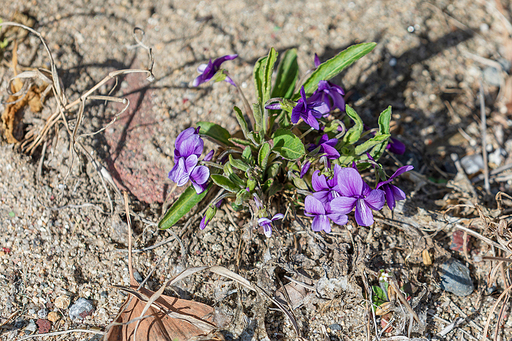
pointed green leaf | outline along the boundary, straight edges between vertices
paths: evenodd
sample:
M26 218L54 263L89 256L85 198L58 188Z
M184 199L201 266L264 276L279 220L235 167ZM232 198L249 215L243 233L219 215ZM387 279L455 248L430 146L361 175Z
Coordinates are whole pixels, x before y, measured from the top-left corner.
M352 46L344 50L334 57L323 63L314 71L304 84L304 89L307 94L312 94L317 89L319 81L324 80L328 80L334 77L356 61L373 50L377 43L363 43ZM294 98L300 98L300 94L296 93Z
M250 141L238 138L230 138L229 141L235 145L242 148L245 148L245 146L252 146L252 142Z
M261 100L264 96L264 70L267 60L268 57L261 57L255 64L253 71L253 75L258 101L261 102Z
M372 302L377 306L379 306L386 302L387 302L387 296L383 289L381 287L377 286L372 286L373 295L372 296Z
M226 162L223 167L223 172L224 174L229 176L230 175L234 173L234 172L230 163L228 162Z
M264 142L260 148L258 155L258 165L262 168L260 169L265 170L267 166L268 157L270 153L271 147L270 149L270 145L268 142Z
M246 187L246 182L239 177L239 176L234 173L231 173L228 178L236 185L240 188L240 187L244 189L244 191L247 186Z
M255 124L254 131L259 132L260 132L263 126L263 109L260 103L253 103L253 113L255 121Z
M293 134L290 130L286 129L278 129L272 136L274 143L273 150L284 158L290 160L295 160L301 157L305 154L305 148L303 144L299 138Z
M234 193L238 192L241 188L238 186L225 176L217 174L212 174L211 177L214 183L228 191Z
M277 75L274 87L272 93L271 97L291 98L295 89L295 85L299 75L299 70L297 60L297 50L294 48L286 51L279 64L278 69Z
M189 186L180 196L177 201L173 204L159 223L158 225L160 229L164 230L169 228L176 224L186 213L190 212L192 208L204 198L213 184L210 184L205 191L200 194L197 194L193 186Z
M236 106L234 107L235 113L235 115L238 122L243 133L245 138L248 139L249 131L248 123L247 123L241 110Z
M242 160L246 163L250 165L254 165L254 158L252 154L252 150L250 146L248 146L244 148L242 155Z
M379 133L384 134L390 134L390 125L392 110L391 106L390 106L382 112L379 116L378 122L379 126Z
M309 189L305 181L302 179L298 177L293 177L292 181L295 186L296 187L303 190L309 190Z
M266 102L270 99L271 89L271 81L275 63L277 59L278 54L272 46L269 52L265 65L263 83L263 97L261 98L262 108Z
M378 135L363 143L362 144L355 147L355 154L357 155L361 155L382 142L387 140L390 136L389 134L381 134L383 135Z
M229 140L231 137L230 133L224 128L217 124L205 121L201 121L196 124L201 127L199 133L206 136L211 138L215 141L225 146L234 146Z
M232 167L236 168L245 172L251 168L250 166L243 161L242 160L233 158L233 157L230 153L229 158L229 163L230 163Z
M354 126L349 129L343 137L343 142L350 144L352 144L356 143L359 139L363 131L363 122L359 115L350 106L346 105L346 112L349 117L355 122Z

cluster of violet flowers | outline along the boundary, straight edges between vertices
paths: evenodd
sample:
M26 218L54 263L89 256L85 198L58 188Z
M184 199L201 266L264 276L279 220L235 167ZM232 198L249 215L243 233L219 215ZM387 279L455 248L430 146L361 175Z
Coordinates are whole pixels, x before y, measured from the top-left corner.
M175 164L169 174L169 178L179 186L185 185L190 180L195 189L197 194L202 193L206 188L210 172L208 167L202 165L198 165L200 156L203 153L204 143L199 134L200 127L194 128L190 127L181 132L177 138L175 144L174 157L175 155ZM202 161L210 161L215 151L211 150Z
M305 154L296 171L300 179L307 179L312 190L305 198L304 214L313 218L311 230L331 233L331 224L344 225L348 223L348 214L353 211L356 222L361 226L369 226L374 223L373 212L381 210L385 204L393 211L397 201L406 199L405 193L391 182L400 175L413 169L411 165L401 167L388 179L381 167L375 169L381 180L373 189L364 181L355 164L347 167L340 166L337 161L340 157L340 150L336 148L346 131L343 125L337 127L337 135L324 133L318 138L316 143L310 143ZM286 102L269 100L265 106L267 110L288 110L290 122L297 126L303 120L311 129L302 136L313 130L322 132L326 117L336 110L345 111L344 89L328 81L320 80L317 87L311 95L307 97L304 85L299 89L300 97L291 109L286 107ZM180 187L191 182L197 194L203 193L208 186L211 171L203 164L210 164L214 154L212 150L199 162L205 144L199 134L200 127L195 128L191 127L180 133L176 141L174 154L175 164L168 177ZM245 98L236 84L220 66L223 62L237 58L236 54L221 57L198 67L199 76L193 82L194 87L213 79L217 81L223 80L236 87ZM260 187L250 189L246 187L247 197L254 198L258 218L258 223L267 237L272 236L272 223L285 217L281 212L270 217L255 191L262 192ZM224 200L216 200L209 208L201 221L200 228L204 230ZM395 138L390 136L386 149L400 155L405 152L405 145ZM315 170L312 175L307 175L313 163L319 160L324 165L322 170ZM315 54L315 68L321 64L319 58ZM367 151L368 157L374 164L378 165ZM243 193L244 184L236 197ZM246 184L254 180L247 178ZM224 187L212 178L219 186Z
M319 231L323 230L328 234L331 230L331 221L339 225L344 225L349 221L347 216L355 207L355 219L358 225L365 226L371 226L374 222L372 210L378 211L382 209L386 203L391 210L395 207L396 201L406 199L405 193L395 185L390 184L396 177L414 168L409 165L401 167L387 180L378 183L375 189L372 190L368 184L364 181L356 168L343 168L335 164L332 178L327 179L319 170L315 171L312 177L312 185L315 192L311 195L307 196L305 200L305 213L307 216L314 217L312 225L313 231Z

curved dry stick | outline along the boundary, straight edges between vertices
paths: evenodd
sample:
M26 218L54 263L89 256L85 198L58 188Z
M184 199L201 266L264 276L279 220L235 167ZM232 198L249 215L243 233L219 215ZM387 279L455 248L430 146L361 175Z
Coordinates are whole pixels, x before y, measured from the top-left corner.
M512 289L512 285L503 291L503 292L498 298L495 303L488 315L488 318L485 325L484 330L482 334L482 340L486 340L487 338L486 336L488 331L491 319L498 305L505 295L508 295L508 292Z

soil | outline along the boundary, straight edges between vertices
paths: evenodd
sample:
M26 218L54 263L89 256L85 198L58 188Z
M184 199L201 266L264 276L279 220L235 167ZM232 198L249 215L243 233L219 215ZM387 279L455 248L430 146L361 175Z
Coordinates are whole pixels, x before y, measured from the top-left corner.
M153 49L155 81L149 82L143 73L125 75L102 85L95 94L128 98L129 104L87 100L78 139L90 155L70 152L70 137L61 123L31 155L23 151L19 144L1 143L0 158L0 339L13 341L31 333L31 320L50 319L42 311L53 312L50 332L80 328L101 332L115 317L126 296L111 285L128 285L126 222L122 197L116 188L128 191L133 212L134 244L134 266L138 279L150 275L145 287L157 291L164 282L189 267L222 265L286 302L282 286L286 286L301 334L308 340L362 340L408 334L409 318L397 302L392 332L373 324L366 302L367 286L378 285L375 275L380 269L393 272L398 282L410 288L411 304L424 325L413 324L411 337L427 339L480 339L490 315L489 338L498 330L501 339L512 338L510 303L498 303L497 310L490 311L510 282L507 262L495 273L496 262L478 260L477 256L508 256L480 238L470 237L468 248L453 247L454 234L462 225L494 240L499 232L507 244L507 210L512 202L504 198L498 211L497 191L511 193L512 178L506 167L491 174L490 191L485 190L481 169L468 180L451 156L468 159L470 166L482 151L479 87L484 89L490 171L511 163L512 148L510 92L510 8L505 7L501 15L494 1L289 1L111 1L108 5L103 1L7 1L0 10L0 19L33 18L33 27L42 34L51 51L67 97L73 102L114 70L147 68L150 63L146 50L138 46L133 34L135 26L144 30L143 43ZM291 210L269 239L256 229L247 212L235 212L225 204L205 230L199 230L200 206L169 231L160 231L155 224L178 195L167 175L173 165L173 144L178 133L202 120L213 121L233 132L238 129L232 106L241 104L235 89L225 82L193 87L197 65L223 55L237 53L240 57L225 64L250 101L254 101L252 66L273 47L281 54L287 49L297 47L301 75L312 67L315 52L324 62L353 43L377 41L377 48L333 80L347 90L346 101L360 114L366 124L376 126L377 115L389 105L393 107L394 135L408 146L404 156L386 155L381 161L393 171L400 164L413 164L416 171L396 182L409 196L394 212L383 211L372 228L358 227L353 220L346 227L334 227L331 234L311 232L309 219ZM206 272L183 279L164 294L209 304L225 317L219 329L227 340L288 340L297 337L289 319L266 298L244 289L229 279ZM441 289L439 267L453 257L469 267L475 291L462 298ZM40 67L49 69L49 60L36 35L29 35L18 43L18 71ZM40 114L25 110L14 136L20 139L41 128L56 108L56 99L50 96ZM1 59L0 112L6 108L13 50L12 40ZM94 312L84 318L70 319L69 307L81 297L93 302ZM100 336L77 332L44 339L89 340ZM113 178L115 186L103 182L101 168ZM77 121L77 106L67 119L74 126ZM506 229L498 231L492 226L501 219ZM433 264L425 263L425 251L433 258ZM453 322L459 322L451 331L442 331ZM504 319L496 326L501 307Z

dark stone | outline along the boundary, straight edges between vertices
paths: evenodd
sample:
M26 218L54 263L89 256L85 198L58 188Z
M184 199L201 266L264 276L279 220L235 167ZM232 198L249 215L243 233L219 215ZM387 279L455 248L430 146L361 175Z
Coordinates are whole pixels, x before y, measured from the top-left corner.
M458 296L462 297L470 295L473 292L474 288L472 280L470 276L470 270L463 264L459 260L451 259L441 265L440 269L441 279L441 288Z

